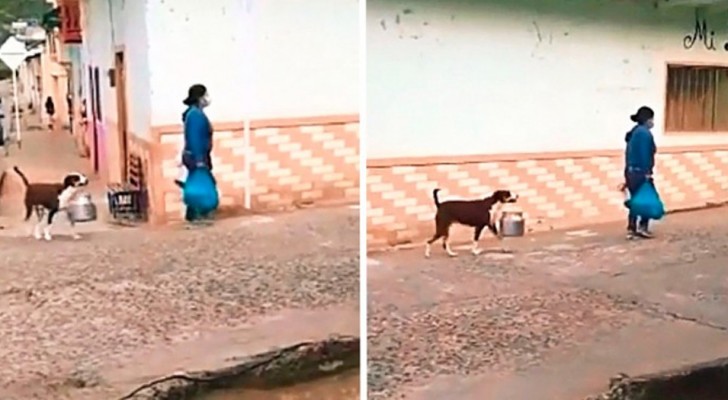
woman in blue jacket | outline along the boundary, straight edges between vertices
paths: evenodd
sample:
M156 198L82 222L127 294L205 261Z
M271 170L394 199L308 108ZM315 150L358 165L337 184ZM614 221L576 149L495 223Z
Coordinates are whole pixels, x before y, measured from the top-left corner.
M212 162L211 155L213 142L212 133L213 135L212 125L203 110L210 104L209 96L206 87L200 84L195 84L189 88L187 98L182 102L188 107L182 115L184 127L184 147L182 155L182 162L189 174L197 168L206 168L212 171ZM188 222L194 222L208 218L208 217L192 207L187 206L185 217Z
M627 144L625 155L625 183L630 196L634 196L638 189L645 183L651 180L655 163L656 146L650 129L654 126L654 112L651 108L644 106L638 109L637 113L629 118L637 124L626 134L625 140ZM628 218L628 239L641 238L651 238L652 235L649 230L649 220L635 215L630 211Z

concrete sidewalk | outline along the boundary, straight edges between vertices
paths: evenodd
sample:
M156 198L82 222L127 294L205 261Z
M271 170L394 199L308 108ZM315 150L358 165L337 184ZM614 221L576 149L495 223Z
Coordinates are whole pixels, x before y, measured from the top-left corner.
M659 238L647 241L625 241L623 223L567 232L562 231L505 241L510 253L491 252L476 258L463 250L456 260L434 251L432 260L425 260L421 249L369 255L369 351L370 399L406 399L578 400L607 388L609 378L621 372L633 375L677 367L689 363L704 361L728 354L728 254L728 222L723 208L705 211L671 215L655 229ZM496 246L495 241L484 240L484 246Z

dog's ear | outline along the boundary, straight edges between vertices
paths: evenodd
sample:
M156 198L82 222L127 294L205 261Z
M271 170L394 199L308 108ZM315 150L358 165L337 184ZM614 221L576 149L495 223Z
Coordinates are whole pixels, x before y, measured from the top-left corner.
M506 190L498 190L494 192L492 196L495 200L499 202L503 202L507 201L510 197L511 196L510 191Z
M68 175L64 178L63 185L65 188L75 186L80 180L80 178L76 175Z

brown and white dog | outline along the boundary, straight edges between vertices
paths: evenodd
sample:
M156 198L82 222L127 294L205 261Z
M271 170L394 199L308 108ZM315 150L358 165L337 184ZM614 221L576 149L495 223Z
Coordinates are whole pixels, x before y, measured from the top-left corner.
M20 177L26 187L26 192L24 198L24 202L26 210L25 221L29 219L34 211L38 219L33 231L33 236L37 239L52 240L51 228L55 215L60 211L65 211L71 201L77 193L79 188L88 185L88 178L83 174L75 172L67 174L61 183L31 183L16 165L13 169ZM69 220L72 230L72 236L77 240L80 236L73 231L74 226L74 222L69 215ZM43 218L46 212L48 213L46 221L46 226L41 230L43 223Z
M454 257L458 255L450 247L448 240L450 228L453 222L474 228L473 244L471 251L475 256L481 252L478 246L478 241L483 230L487 227L497 238L502 239L497 229L496 214L494 206L517 201L518 197L507 190L497 190L492 195L479 200L458 200L439 202L438 195L439 189L433 189L433 196L437 211L435 218L436 230L432 238L427 241L425 253L425 257L430 257L432 244L439 239L443 238L443 247L449 256Z

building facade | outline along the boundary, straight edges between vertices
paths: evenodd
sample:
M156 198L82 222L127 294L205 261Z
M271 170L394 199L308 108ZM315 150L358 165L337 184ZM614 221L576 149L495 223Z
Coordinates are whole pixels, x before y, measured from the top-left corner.
M624 219L623 195L616 189L623 180L624 134L633 126L628 117L644 104L652 107L657 115L654 131L659 152L655 179L668 209L677 210L728 200L728 114L719 112L728 105L728 11L703 0L701 8L688 1L551 1L523 0L468 2L464 1L408 3L403 1L369 0L368 5L367 180L368 240L372 248L416 242L432 234L434 210L432 188L443 188L443 197L480 198L501 187L520 194L529 230L543 230Z
M81 22L84 38L81 54L85 98L95 122L86 135L95 169L111 182L124 180L129 156L136 155L143 159L146 180L151 199L150 212L154 223L181 218L181 192L173 182L179 175L182 140L182 102L189 86L196 83L207 85L213 104L206 110L215 128L213 162L223 208L264 210L284 208L300 203L315 203L323 201L357 201L358 195L358 5L354 2L284 0L269 2L222 0L210 4L193 0L139 0L122 2L99 0L81 0Z
M49 96L54 102L55 108L55 118L63 124L67 122L70 111L65 100L69 83L69 76L68 71L70 63L66 53L68 45L61 40L58 29L49 29L48 31L36 24L23 23L23 27L15 29L14 36L26 44L27 55L25 61L18 67L18 92L20 107L24 114L38 114L43 124L47 124L51 121L45 112L44 103Z

